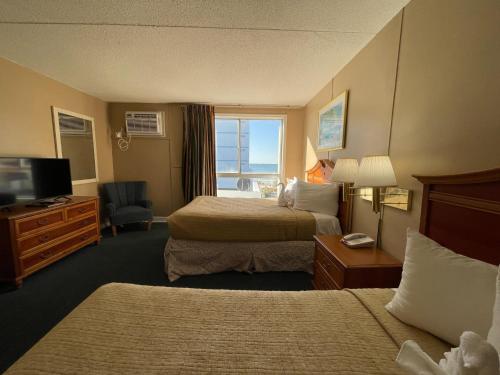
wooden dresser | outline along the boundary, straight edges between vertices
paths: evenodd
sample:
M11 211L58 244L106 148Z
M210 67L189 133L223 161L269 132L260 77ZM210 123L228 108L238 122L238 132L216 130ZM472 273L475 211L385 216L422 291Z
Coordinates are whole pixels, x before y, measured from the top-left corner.
M341 236L337 235L321 235L314 236L315 244L314 277L313 282L315 289L371 288L385 288L398 287L401 277L402 265L399 261L383 250L374 248L351 249L344 245L340 242Z
M0 280L14 282L18 288L22 284L22 280L32 273L47 266L73 252L93 243L100 243L99 204L98 197L89 197L73 196L70 201L58 206L47 208L16 206L11 207L9 211L4 210L0 214Z

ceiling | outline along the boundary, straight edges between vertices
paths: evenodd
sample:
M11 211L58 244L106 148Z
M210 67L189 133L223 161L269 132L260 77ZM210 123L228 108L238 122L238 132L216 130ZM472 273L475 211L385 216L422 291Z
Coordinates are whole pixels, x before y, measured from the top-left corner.
M15 62L91 95L110 102L199 102L219 104L264 105L304 105L410 0L155 0L0 0L0 56Z

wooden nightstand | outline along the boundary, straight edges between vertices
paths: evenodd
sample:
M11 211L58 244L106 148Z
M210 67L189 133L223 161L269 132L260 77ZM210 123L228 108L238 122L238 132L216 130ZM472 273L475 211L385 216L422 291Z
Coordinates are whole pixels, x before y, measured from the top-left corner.
M335 235L320 235L314 236L315 244L314 277L313 282L315 289L371 288L387 288L398 287L401 278L402 264L396 259L387 253L380 249L373 248L351 249L341 243L340 240L343 236Z

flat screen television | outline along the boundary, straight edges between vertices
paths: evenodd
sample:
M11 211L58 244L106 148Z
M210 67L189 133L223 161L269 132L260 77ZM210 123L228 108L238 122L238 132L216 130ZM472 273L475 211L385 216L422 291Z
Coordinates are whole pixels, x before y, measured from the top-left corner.
M0 207L21 204L26 204L72 194L72 186L69 159L41 158L32 158L0 157Z

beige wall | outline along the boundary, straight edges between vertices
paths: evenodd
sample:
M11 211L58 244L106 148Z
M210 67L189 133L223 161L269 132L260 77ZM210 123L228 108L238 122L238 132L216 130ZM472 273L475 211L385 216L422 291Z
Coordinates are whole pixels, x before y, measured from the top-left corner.
M420 216L421 186L410 174L440 174L459 173L500 167L500 105L500 43L500 3L496 0L481 0L473 1L463 0L431 1L414 0L405 10L394 111L394 117L390 153L399 183L415 191L414 208L409 214L401 214L391 209L386 210L384 240L388 247L402 255L401 245L404 241L404 233L407 226L417 228Z
M304 108L268 108L246 107L215 107L216 114L257 114L280 115L285 115L287 119L286 122L285 139L284 152L285 150L284 176L290 178L296 176L301 176L304 174L303 163L303 147L304 117Z
M107 106L105 102L76 90L9 61L0 58L0 156L52 157L56 156L51 106L54 106L93 117L95 121L98 164L100 182L113 181L113 169L110 133L107 116ZM76 185L73 188L75 195L97 195L97 184L92 184Z
M182 152L183 126L181 105L177 104L118 103L109 103L110 122L114 132L124 127L125 111L161 111L165 113L165 137L133 137L129 149L124 152L117 147L116 139L113 143L113 161L116 181L143 180L148 183L148 196L153 202L153 208L155 216L167 216L178 208L182 207L183 203L181 172L182 162Z
M109 103L110 120L113 131L119 130L124 124L124 116L126 111L164 111L166 120L166 138L147 138L133 137L129 150L125 152L121 152L114 141L113 145L113 152L114 172L116 181L135 180L144 180L148 182L148 193L154 204L154 213L158 216L167 216L184 204L182 189L182 154L183 128L182 109L180 104L117 103ZM287 115L287 121L285 155L285 176L290 177L303 174L302 164L303 109L294 109L230 107L216 107L216 113L273 114Z
M500 166L500 153L497 148L500 141L500 107L497 102L500 95L500 79L498 69L500 65L500 50L498 46L500 2L493 0L482 0L473 2L466 0L413 0L337 75L306 106L304 166L308 168L319 158L355 157L359 159L364 155L389 153L393 162L399 185L414 190L413 208L409 213L391 208L384 210L383 247L400 258L404 255L405 231L407 227L418 228L421 199L421 185L410 175L415 174L448 174L492 168ZM318 155L315 150L317 129L317 110L345 89L350 90L346 149ZM376 218L368 202L356 199L354 205L353 231L362 231L374 236L376 232ZM398 59L399 38L401 26L401 48ZM391 116L394 111L393 123L391 132Z

